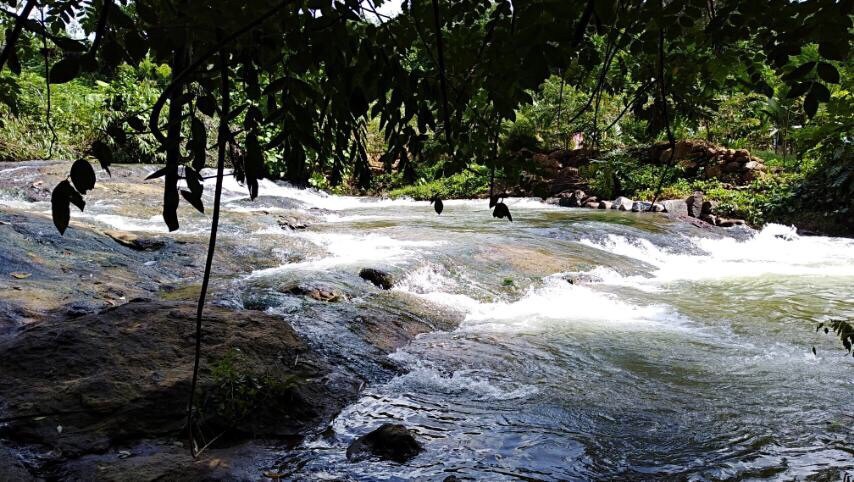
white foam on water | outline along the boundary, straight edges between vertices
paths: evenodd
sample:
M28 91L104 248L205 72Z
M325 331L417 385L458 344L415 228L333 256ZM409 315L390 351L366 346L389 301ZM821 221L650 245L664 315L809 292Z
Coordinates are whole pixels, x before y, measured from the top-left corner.
M403 199L394 200L390 199L364 198L360 197L331 195L315 189L300 189L284 183L275 182L270 180L259 180L259 195L286 198L301 202L308 206L334 211L353 209L382 207L427 205L430 203ZM233 193L244 193L244 197L248 197L247 189L230 176L224 179L223 188Z
M479 301L467 295L453 292L454 282L437 273L418 269L403 279L395 289L408 292L431 302L458 310L466 314L459 329L467 331L537 331L560 325L572 324L593 327L675 327L681 325L681 320L670 308L660 305L639 306L623 301L614 295L597 291L593 286L575 285L566 281L561 273L544 278L542 284L528 289L519 299L512 301L497 299L490 301Z
M418 258L425 250L446 244L441 241L401 240L378 234L352 234L321 232L287 232L273 228L267 228L254 234L278 234L304 239L324 249L328 253L321 258L252 272L251 277L265 276L289 270L320 270L350 266L361 266L372 263L381 263L385 265L396 265Z
M623 256L639 260L655 267L652 279L637 277L621 279L617 276L607 276L605 281L615 284L635 284L639 287L651 283L667 283L683 280L709 280L747 278L768 275L854 277L854 240L839 238L817 237L802 237L797 235L794 228L771 224L747 240L741 241L731 238L712 239L708 238L685 237L684 241L705 254L684 254L656 245L645 239L630 239L624 236L610 235L603 241L581 240L583 244Z
M431 204L427 201L416 201L409 198L392 199L388 198L373 198L350 196L333 195L311 188L301 189L282 182L277 182L265 179L259 181L259 195L286 198L301 202L308 206L333 211L394 207L427 207ZM547 204L536 198L508 198L503 200L510 208L523 209L558 209L557 206ZM461 207L469 209L488 209L488 201L484 199L450 199L443 202L446 207ZM247 188L236 181L232 175L224 178L223 189L239 196L229 200L248 198ZM204 175L211 175L205 170ZM335 217L330 220L335 223Z
M478 370L459 370L449 374L427 366L416 366L405 374L396 378L389 383L388 388L397 389L401 392L440 393L459 397L466 400L481 401L518 399L530 397L538 392L536 387L503 380L494 372L488 372L484 373Z
M395 285L394 289L411 293L424 295L434 292L452 292L458 287L458 283L449 276L446 270L441 267L431 263L420 267L410 272L401 280Z

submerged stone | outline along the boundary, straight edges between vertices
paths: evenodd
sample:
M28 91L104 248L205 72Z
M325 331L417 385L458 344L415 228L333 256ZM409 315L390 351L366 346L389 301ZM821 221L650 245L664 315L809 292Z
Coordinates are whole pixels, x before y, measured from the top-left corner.
M394 283L393 277L388 273L379 269L369 268L364 268L359 272L359 276L363 279L369 281L378 287L385 290L391 289Z
M418 455L423 449L421 445L406 427L400 424L393 424L387 423L382 425L377 429L357 439L350 444L346 452L347 460L352 461L357 461L374 456L387 460L403 463Z

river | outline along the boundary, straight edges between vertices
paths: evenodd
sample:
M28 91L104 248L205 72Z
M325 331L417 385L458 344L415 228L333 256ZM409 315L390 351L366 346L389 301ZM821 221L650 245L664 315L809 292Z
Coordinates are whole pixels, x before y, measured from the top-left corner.
M790 479L854 473L854 360L834 337L815 330L819 322L854 316L854 240L798 236L793 228L771 224L758 232L743 228L704 230L659 214L560 208L527 199L508 199L514 222L492 218L486 200L447 201L440 216L425 202L338 197L262 181L260 200L249 204L242 187L227 179L222 236L242 239L246 246L272 242L280 245L281 263L233 279L215 302L239 306L285 280L312 280L356 295L348 303L307 305L281 293L266 301L266 311L298 318L297 329L319 347L351 342L340 321L355 309L402 310L400 300L415 297L441 311L456 312L462 321L456 330L427 333L390 355L408 371L366 387L358 400L337 416L329 430L275 456L277 467L287 478L313 480L440 480L449 475L480 480L655 479L697 480ZM384 422L402 423L413 430L426 450L407 464L377 461L348 462L344 454L348 443ZM108 202L86 210L93 221L125 230L163 232L158 216L118 215ZM306 229L285 230L253 220L252 213L300 210L318 219ZM360 267L387 269L397 280L393 289L378 296L358 295L374 288L357 277ZM182 231L202 233L208 218L188 215Z

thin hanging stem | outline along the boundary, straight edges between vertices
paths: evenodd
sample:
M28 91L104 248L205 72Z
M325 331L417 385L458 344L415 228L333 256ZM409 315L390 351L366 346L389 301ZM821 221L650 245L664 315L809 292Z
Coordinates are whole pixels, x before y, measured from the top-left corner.
M437 49L437 59L440 77L440 84L442 96L444 125L444 129L449 156L453 156L454 151L453 147L451 127L449 117L449 113L446 74L444 58L444 51L443 40L441 30L441 23L438 0L432 0L435 32Z
M658 72L659 78L657 79L658 83L663 116L670 150L670 156L663 170L651 203L649 209L651 212L661 193L665 179L667 178L675 158L676 144L675 138L670 123L667 101L666 81L664 75L665 52L664 47L664 31L660 28L659 33Z
M46 100L45 121L51 133L51 137L47 157L47 159L52 159L55 146L58 139L57 133L53 124L52 115L52 91L50 81L50 63L45 22L44 9L42 6L40 9L40 21L42 28L42 52L44 61Z
M212 220L209 242L203 279L197 306L196 323L194 363L192 380L187 411L187 424L192 456L197 457L205 447L197 451L193 434L193 410L200 363L202 336L202 320L205 301L210 279L213 259L215 251L220 211L221 198L224 174L224 164L226 153L226 146L230 135L228 125L228 117L226 113L230 112L230 95L228 57L226 51L221 51L220 55L221 87L221 111L219 123L218 140L217 174L215 186Z

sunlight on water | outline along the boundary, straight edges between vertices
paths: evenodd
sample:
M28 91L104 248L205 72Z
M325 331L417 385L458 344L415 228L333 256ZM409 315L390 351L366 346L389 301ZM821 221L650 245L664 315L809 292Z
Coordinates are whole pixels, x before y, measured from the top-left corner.
M441 479L450 474L485 480L645 479L662 477L689 480L754 477L761 473L793 478L828 470L854 470L854 463L840 447L854 443L840 407L854 405L853 364L830 337L813 333L814 322L832 315L854 314L850 293L854 288L854 244L851 240L797 236L791 228L771 225L759 232L729 238L724 230L708 233L652 216L630 214L558 209L528 200L517 200L518 221L511 224L490 219L482 201L446 201L444 215L436 217L427 205L398 200L366 209L363 201L314 199L314 194L301 196L310 205L336 209L324 219L333 227L299 235L322 247L326 255L291 267L354 273L360 266L388 266L398 279L389 296L407 295L462 313L463 321L454 332L425 334L391 356L409 370L385 384L368 387L361 398L333 422L334 436L308 440L301 449L283 456L280 467L298 479ZM427 450L404 466L380 461L347 462L342 453L350 441L389 420L413 428ZM252 274L259 277L276 275L274 270Z

